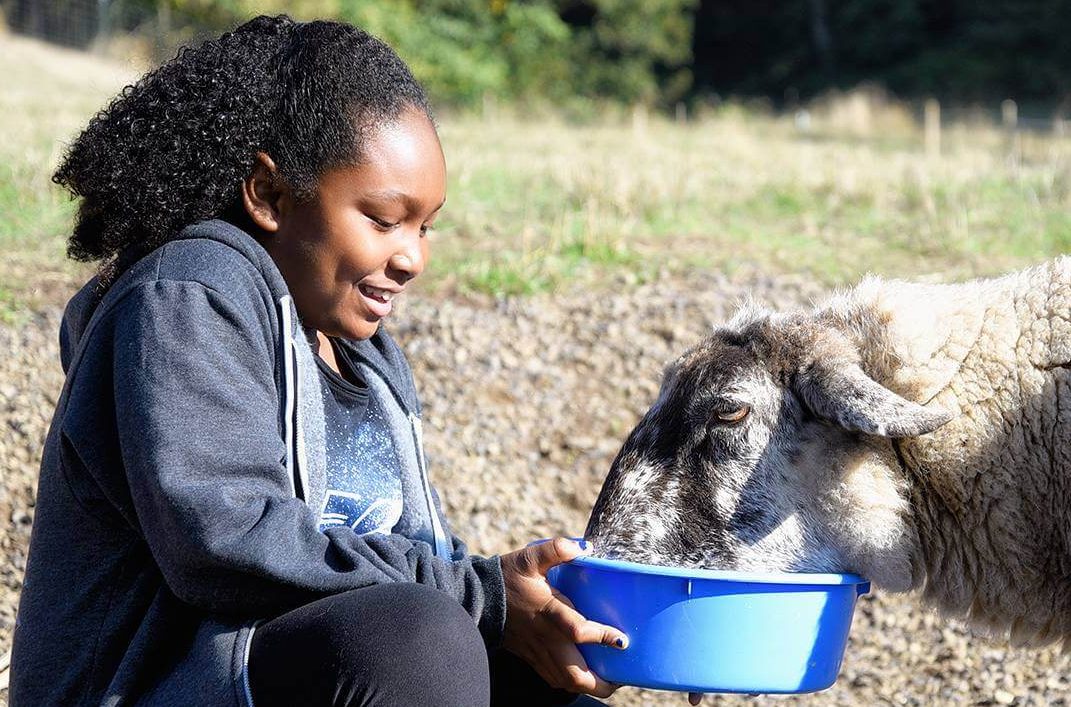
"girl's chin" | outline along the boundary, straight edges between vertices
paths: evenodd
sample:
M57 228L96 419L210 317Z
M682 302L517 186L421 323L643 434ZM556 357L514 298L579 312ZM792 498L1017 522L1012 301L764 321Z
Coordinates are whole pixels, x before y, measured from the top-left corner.
M368 339L375 335L383 319L367 311L357 308L340 311L334 310L329 316L317 318L302 316L302 321L305 326L315 329L328 336L357 340Z
M377 319L371 320L367 319L363 319L348 324L345 328L345 332L344 336L349 339L360 340L371 338L377 332L382 319Z

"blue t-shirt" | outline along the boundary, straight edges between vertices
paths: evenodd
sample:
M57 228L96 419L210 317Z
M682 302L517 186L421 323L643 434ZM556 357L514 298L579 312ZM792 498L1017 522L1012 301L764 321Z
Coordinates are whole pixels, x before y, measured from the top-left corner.
M375 533L389 533L401 517L403 506L399 456L384 413L382 403L360 380L355 367L342 347L332 344L337 363L349 380L336 373L319 356L315 356L321 378L325 417L327 477L325 501L320 513L320 531L336 526L349 526L358 534Z

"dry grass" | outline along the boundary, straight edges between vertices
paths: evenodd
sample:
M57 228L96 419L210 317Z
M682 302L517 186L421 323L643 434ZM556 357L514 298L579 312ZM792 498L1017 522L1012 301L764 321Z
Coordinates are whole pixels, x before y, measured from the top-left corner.
M833 137L816 116L809 133L801 133L790 118L776 118L729 107L685 126L655 119L638 126L609 122L596 126L567 126L558 122L443 120L443 135L454 179L441 248L457 278L498 272L498 281L550 285L581 274L623 265L637 271L695 265L731 268L743 265L805 272L829 283L843 282L867 270L912 276L937 272L953 275L987 274L1071 249L1071 140L1023 135L1013 147L997 129L957 126L945 131L943 156L929 159L913 122L866 137Z
M84 272L63 259L64 235L69 229L74 206L49 178L62 156L65 143L75 136L91 115L127 82L137 77L133 69L83 53L49 46L17 36L0 34L0 119L4 137L0 145L0 317L9 318L25 305L50 298L55 293L51 283L70 279L72 271Z
M991 127L962 123L945 130L941 158L927 157L912 117L903 107L867 92L829 98L810 107L810 123L805 132L791 119L731 105L705 113L686 125L609 110L597 124L572 125L552 116L519 116L497 111L494 119L447 115L440 121L451 174L449 202L436 237L436 263L428 280L433 287L499 293L522 293L568 286L596 287L606 275L625 273L640 281L657 270L707 267L731 270L740 267L799 272L833 285L870 271L901 275L959 276L992 273L1071 249L1071 140L1027 135L1013 141ZM6 138L0 145L0 313L7 315L45 296L40 281L85 274L63 261L62 246L75 207L48 180L66 142L111 95L138 75L132 67L6 35L0 42L0 109Z

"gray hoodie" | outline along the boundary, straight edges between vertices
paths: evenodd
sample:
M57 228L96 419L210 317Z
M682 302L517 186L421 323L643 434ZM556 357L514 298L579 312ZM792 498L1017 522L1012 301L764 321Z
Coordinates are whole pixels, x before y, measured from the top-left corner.
M256 623L333 593L388 582L419 582L451 594L470 612L489 646L499 643L505 619L505 599L499 559L470 556L459 539L451 534L428 480L422 451L419 403L405 358L383 329L367 342L345 342L367 382L388 403L391 432L400 455L404 513L391 534L358 535L346 526L317 530L325 489L323 402L315 363L283 278L263 248L245 232L220 220L193 225L127 270L98 302L92 281L69 303L61 330L61 358L67 378L46 440L27 570L14 637L10 699L12 707L48 705L249 705L246 653Z

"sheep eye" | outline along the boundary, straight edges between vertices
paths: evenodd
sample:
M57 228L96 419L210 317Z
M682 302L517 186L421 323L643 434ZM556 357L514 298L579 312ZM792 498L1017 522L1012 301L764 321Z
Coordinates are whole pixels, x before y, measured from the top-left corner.
M742 421L750 412L751 406L743 405L738 408L727 410L721 410L715 411L714 416L715 420L722 423L736 423Z

